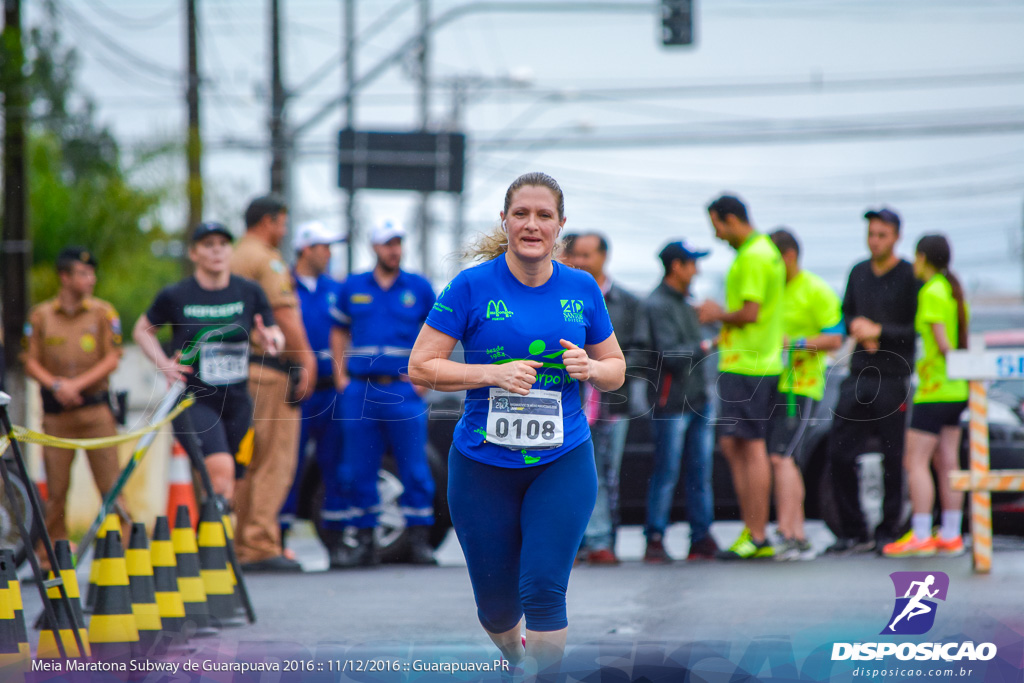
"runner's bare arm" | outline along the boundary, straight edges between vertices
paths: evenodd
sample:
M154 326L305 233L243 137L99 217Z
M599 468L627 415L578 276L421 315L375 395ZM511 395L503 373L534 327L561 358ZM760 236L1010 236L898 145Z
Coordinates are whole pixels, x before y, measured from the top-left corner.
M497 386L517 394L526 395L536 379L536 368L542 367L541 363L533 361L517 361L501 364L468 364L451 361L450 356L456 342L454 338L425 324L421 329L410 356L409 375L414 384L442 391L456 391L493 386Z
M158 370L167 378L169 385L179 380L186 381L186 375L192 372L192 367L178 365L177 354L174 359L167 358L156 336L157 327L152 324L144 313L138 319L133 329L133 338L143 352L154 364Z

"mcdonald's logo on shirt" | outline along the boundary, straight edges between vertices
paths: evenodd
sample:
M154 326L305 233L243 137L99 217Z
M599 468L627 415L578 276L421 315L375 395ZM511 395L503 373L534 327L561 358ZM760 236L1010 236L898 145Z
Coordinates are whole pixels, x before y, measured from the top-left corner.
M487 306L487 310L485 318L488 320L504 320L513 315L513 312L509 310L503 300L489 300Z

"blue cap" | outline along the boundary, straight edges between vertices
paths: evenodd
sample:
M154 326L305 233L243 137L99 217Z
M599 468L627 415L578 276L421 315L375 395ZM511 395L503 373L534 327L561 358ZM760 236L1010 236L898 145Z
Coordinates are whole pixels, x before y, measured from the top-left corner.
M898 232L901 226L901 221L899 215L894 211L887 207L883 207L877 210L871 209L864 214L864 219L877 219L894 226Z
M700 250L684 240L669 242L659 253L659 257L666 266L675 260L690 261L695 261L700 258L707 256L710 252L706 250Z
M218 222L211 221L201 223L194 228L191 237L191 241L193 244L212 234L218 234L227 238L230 242L234 242L234 237L227 227Z

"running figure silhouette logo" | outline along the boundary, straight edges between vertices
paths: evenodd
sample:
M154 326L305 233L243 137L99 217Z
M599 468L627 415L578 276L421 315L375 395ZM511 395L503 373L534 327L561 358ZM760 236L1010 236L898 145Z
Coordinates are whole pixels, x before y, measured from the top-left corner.
M946 573L936 572L895 572L890 574L895 590L895 605L891 616L886 627L880 634L918 635L923 634L932 628L935 619L937 606L936 600L945 601L949 585L949 578Z

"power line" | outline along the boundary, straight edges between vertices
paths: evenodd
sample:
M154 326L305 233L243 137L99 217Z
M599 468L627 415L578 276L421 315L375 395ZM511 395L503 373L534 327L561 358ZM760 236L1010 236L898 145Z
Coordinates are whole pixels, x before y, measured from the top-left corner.
M180 71L152 61L142 56L125 46L89 21L82 15L72 9L69 2L58 2L53 5L63 14L70 24L84 30L79 32L79 35L93 40L115 54L127 63L152 76L164 79L179 85L182 75Z
M126 28L137 30L158 28L172 18L180 14L180 8L176 3L172 3L168 8L148 17L134 17L123 14L113 9L101 0L90 0L94 10L104 16L107 20Z

